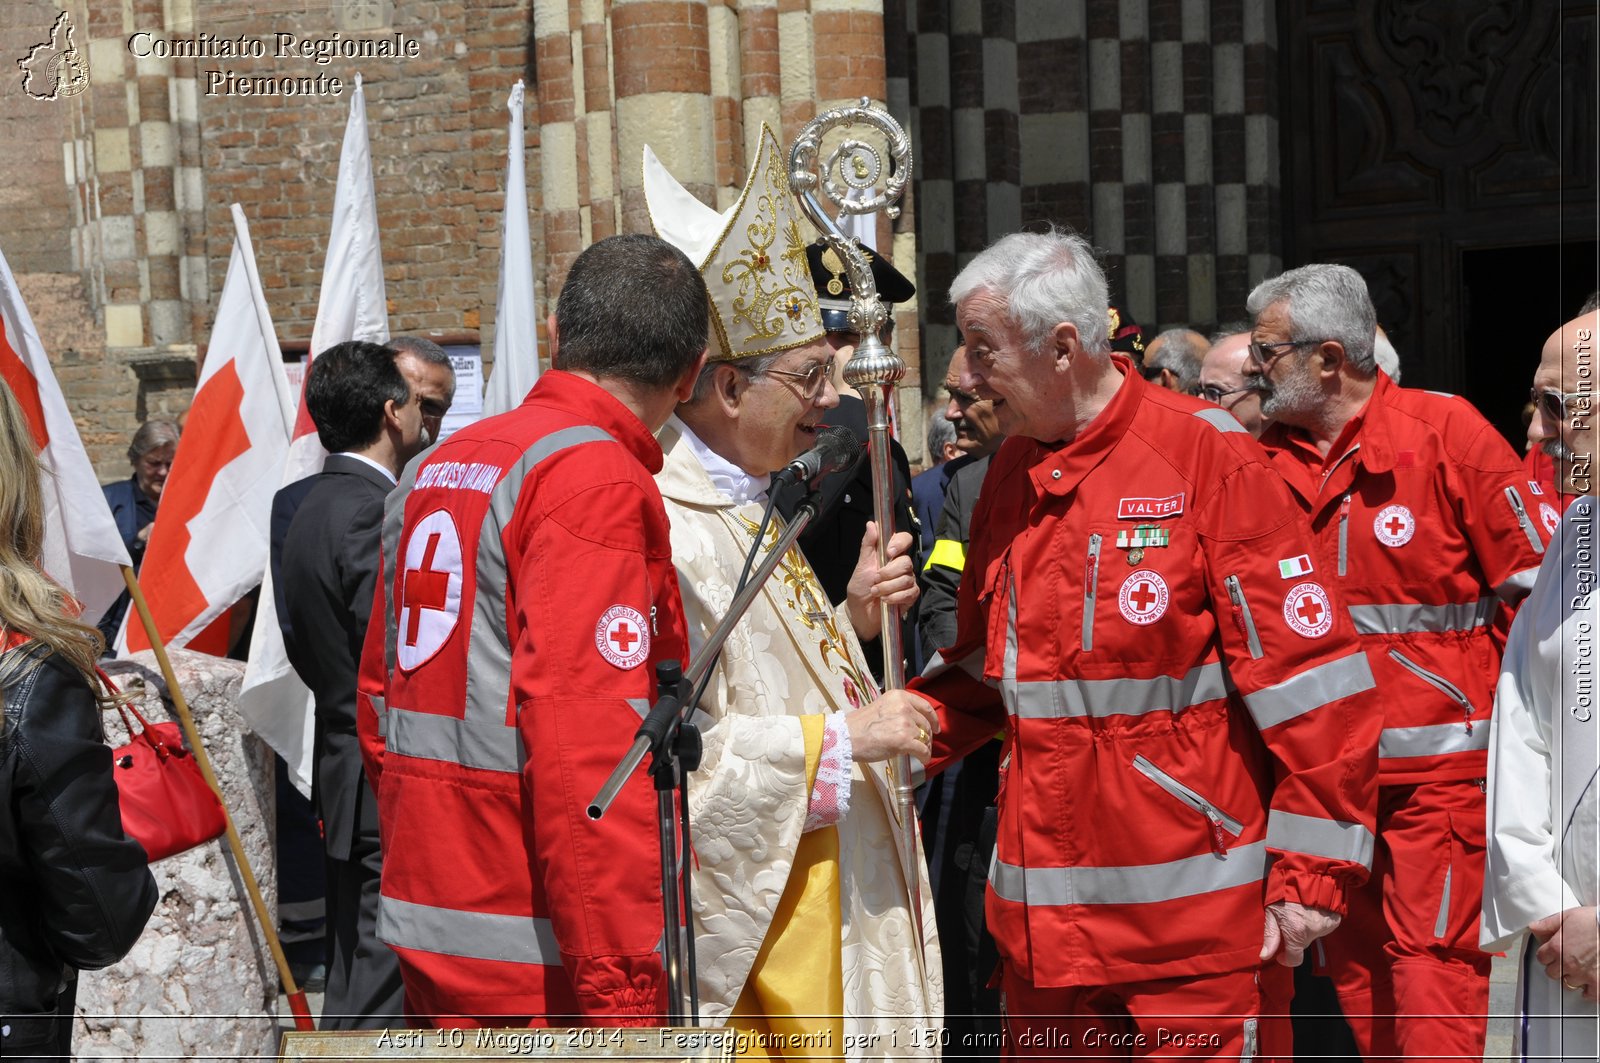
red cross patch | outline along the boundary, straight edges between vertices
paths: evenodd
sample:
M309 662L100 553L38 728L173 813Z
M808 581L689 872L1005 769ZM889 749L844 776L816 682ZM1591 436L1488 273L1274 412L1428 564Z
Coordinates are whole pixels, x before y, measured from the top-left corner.
M1166 611L1170 597L1168 586L1160 574L1152 570L1137 570L1126 578L1119 591L1119 608L1125 619L1134 624L1147 625L1156 622Z
M625 670L634 668L644 663L650 652L650 634L647 620L638 610L619 604L606 609L597 623L595 636L597 648L603 658L611 664Z
M1412 513L1405 505L1393 504L1382 509L1374 520L1374 532L1379 541L1390 547L1399 547L1408 543L1415 534L1416 524Z
M1560 515L1555 507L1546 502L1541 502L1539 509L1542 523L1548 536L1554 535L1560 522Z
M436 654L456 628L461 608L462 559L459 535L449 511L437 510L422 518L411 531L406 545L400 584L400 609L396 644L397 662L405 670L415 669Z
M1305 638L1317 638L1326 634L1331 628L1333 621L1333 607L1327 593L1321 585L1315 582L1303 582L1295 586L1287 593L1283 608L1284 619L1290 628Z

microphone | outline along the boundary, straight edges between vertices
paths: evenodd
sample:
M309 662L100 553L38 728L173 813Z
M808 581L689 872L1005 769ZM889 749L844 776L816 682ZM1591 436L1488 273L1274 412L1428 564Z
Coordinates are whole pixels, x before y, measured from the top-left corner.
M847 427L823 425L818 428L816 445L797 457L773 476L774 487L781 482L810 483L824 476L853 466L863 452L863 444Z

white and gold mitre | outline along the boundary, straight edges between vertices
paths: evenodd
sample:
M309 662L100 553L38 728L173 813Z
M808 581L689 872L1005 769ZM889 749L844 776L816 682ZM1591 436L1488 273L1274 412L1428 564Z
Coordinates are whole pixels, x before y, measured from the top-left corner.
M657 235L679 248L700 269L710 295L712 332L709 359L715 361L740 360L790 349L822 340L825 335L806 257L800 208L789 185L779 146L770 128L763 126L756 159L737 202L728 211L717 213L690 194L665 168L648 145L644 148L643 179L648 211Z

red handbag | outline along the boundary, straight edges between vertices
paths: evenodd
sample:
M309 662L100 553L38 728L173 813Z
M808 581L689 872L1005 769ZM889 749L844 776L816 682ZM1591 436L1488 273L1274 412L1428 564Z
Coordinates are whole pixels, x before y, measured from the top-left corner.
M190 752L184 746L180 725L170 722L151 725L132 705L118 707L130 736L129 743L113 750L114 776L118 787L121 816L125 832L145 847L150 863L191 849L223 834L227 821L222 803L207 782ZM143 729L135 731L129 712Z

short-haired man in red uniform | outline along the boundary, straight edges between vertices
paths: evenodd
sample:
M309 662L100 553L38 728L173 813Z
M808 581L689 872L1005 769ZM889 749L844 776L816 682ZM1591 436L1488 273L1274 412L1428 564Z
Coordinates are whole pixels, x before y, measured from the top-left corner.
M1316 562L1340 589L1369 657L1381 698L1378 846L1371 880L1353 899L1344 925L1325 942L1327 966L1363 1057L1481 1059L1484 1050L1490 958L1477 949L1484 852L1486 755L1499 652L1490 630L1497 602L1517 603L1529 592L1545 549L1535 499L1512 448L1472 406L1458 397L1400 387L1376 367L1373 351L1375 313L1363 277L1347 266L1314 263L1259 284L1247 303L1255 321L1246 375L1263 383L1262 413L1275 423L1260 439L1310 521L1319 546Z
M652 478L664 459L654 434L691 390L704 358L708 324L705 283L683 254L658 238L638 235L604 239L581 254L570 269L549 327L552 364L518 408L467 427L411 463L385 509L382 572L363 658L359 730L379 808L384 860L378 934L400 957L408 1018L425 1025L654 1025L666 1015L659 876L640 872L659 863L653 792L644 777L631 780L602 822L590 821L583 811L621 757L656 694L654 663L688 654L664 506Z
M1057 232L1008 236L981 253L956 278L951 293L969 356L961 387L991 403L1007 440L994 456L972 519L973 534L958 597L956 639L912 686L937 708L932 770L1007 730L1000 772L999 823L985 911L1001 955L1008 1055L1254 1057L1284 1048L1281 1029L1263 1030L1263 1017L1283 1009L1285 967L1336 924L1370 863L1376 771L1371 672L1340 600L1308 558L1312 538L1283 485L1245 430L1224 410L1146 383L1131 361L1108 350L1105 281L1088 245L1078 236Z

